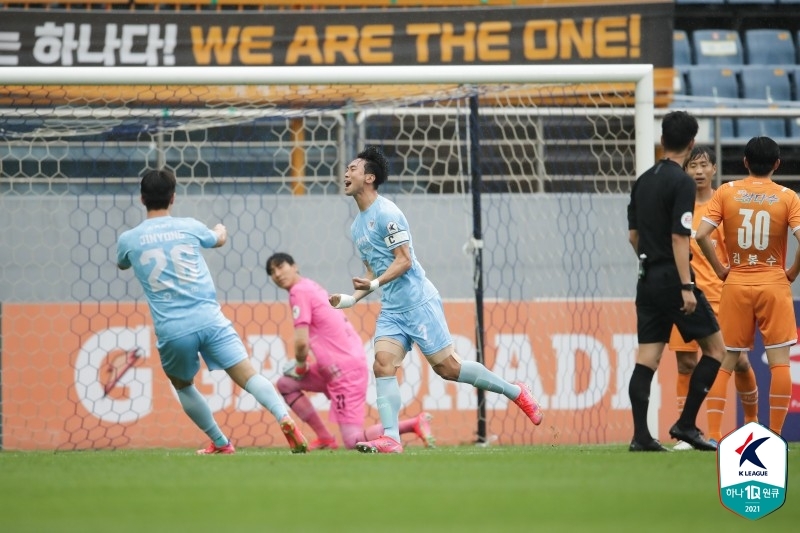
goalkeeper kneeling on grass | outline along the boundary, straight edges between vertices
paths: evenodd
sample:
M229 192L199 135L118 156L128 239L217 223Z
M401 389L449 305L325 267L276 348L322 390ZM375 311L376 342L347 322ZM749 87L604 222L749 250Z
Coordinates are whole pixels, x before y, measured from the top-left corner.
M331 400L330 419L339 425L344 448L353 449L357 442L379 438L383 433L383 427L379 424L364 428L368 382L367 360L362 341L343 311L331 307L328 302L328 293L313 280L301 276L293 257L286 253L275 253L266 261L266 272L277 286L289 292L289 302L293 316L295 362L284 369L283 376L276 382L276 387L295 414L312 428L318 437L309 444L308 450L333 449L339 447L336 438L327 428L304 392L321 392ZM434 446L434 441L429 422L432 416L425 411L412 418L400 421L400 433L415 433L426 446ZM313 362L309 356L313 354Z

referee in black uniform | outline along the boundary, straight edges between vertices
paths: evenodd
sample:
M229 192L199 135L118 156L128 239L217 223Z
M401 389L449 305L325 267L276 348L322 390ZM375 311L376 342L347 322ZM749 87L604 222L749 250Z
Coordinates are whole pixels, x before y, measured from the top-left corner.
M665 345L669 340L672 324L676 325L684 340L697 340L703 354L692 374L688 393L682 413L669 432L673 438L687 442L696 449L714 451L717 446L705 440L696 426L697 413L716 377L725 349L716 318L705 296L693 283L694 276L690 266L690 243L696 184L683 170L683 165L694 144L699 125L694 117L683 111L667 113L662 122L661 144L664 150L664 157L639 177L633 187L628 212L629 240L640 262L636 298L638 349L635 367L628 387L635 429L629 451L669 451L651 436L647 424L647 415L652 379L657 368Z

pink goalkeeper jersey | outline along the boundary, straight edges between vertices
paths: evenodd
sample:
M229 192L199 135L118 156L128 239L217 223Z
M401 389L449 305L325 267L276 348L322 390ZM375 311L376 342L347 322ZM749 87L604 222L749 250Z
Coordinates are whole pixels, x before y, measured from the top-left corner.
M318 364L323 367L335 366L342 370L354 365L366 365L366 358L361 339L342 310L331 307L327 292L318 284L309 278L302 278L289 289L289 299L295 327L302 326L308 327L310 348Z

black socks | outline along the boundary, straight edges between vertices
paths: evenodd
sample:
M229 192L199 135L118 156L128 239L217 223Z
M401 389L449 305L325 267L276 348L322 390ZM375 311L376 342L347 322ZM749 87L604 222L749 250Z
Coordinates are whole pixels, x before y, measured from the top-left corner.
M696 428L696 417L701 406L704 400L715 380L721 363L709 356L703 355L694 369L690 380L688 393L683 410L677 423L681 429L692 429Z
M647 414L652 380L655 372L648 367L640 364L636 364L631 377L629 385L629 394L633 416L634 430L634 440L640 443L647 443L653 439L647 426Z

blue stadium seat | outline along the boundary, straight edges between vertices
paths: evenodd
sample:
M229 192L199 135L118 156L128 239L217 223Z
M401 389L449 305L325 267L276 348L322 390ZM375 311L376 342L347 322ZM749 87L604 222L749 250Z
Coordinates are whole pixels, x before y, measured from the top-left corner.
M800 139L800 66L795 66L795 67L788 69L792 90L792 99L796 106L798 106L798 116L788 120L789 135L794 138Z
M692 64L692 55L688 35L684 30L673 30L673 65L688 65Z
M737 106L739 98L739 85L736 71L732 68L709 66L693 66L686 69L688 94L693 97L691 101L692 106L699 107L730 108ZM726 138L734 137L734 119L725 117L721 122L721 137ZM714 136L713 122L710 135Z
M687 66L683 65L674 67L674 74L673 93L676 95L688 95L686 76L687 76Z
M762 107L777 108L791 100L791 85L788 71L784 68L764 66L746 66L741 69L741 82L742 98L748 100L741 103L743 107ZM759 135L765 135L778 138L787 136L787 120L780 118L738 118L737 123L737 136L741 138L749 138Z
M694 54L694 64L699 65L743 65L743 51L741 41L738 32L730 30L714 29L705 29L703 30L695 30L692 34L692 47Z
M726 0L726 3L731 4L776 4L778 0Z
M790 31L773 29L756 29L744 31L744 47L747 64L756 65L794 65L796 51L794 42Z

